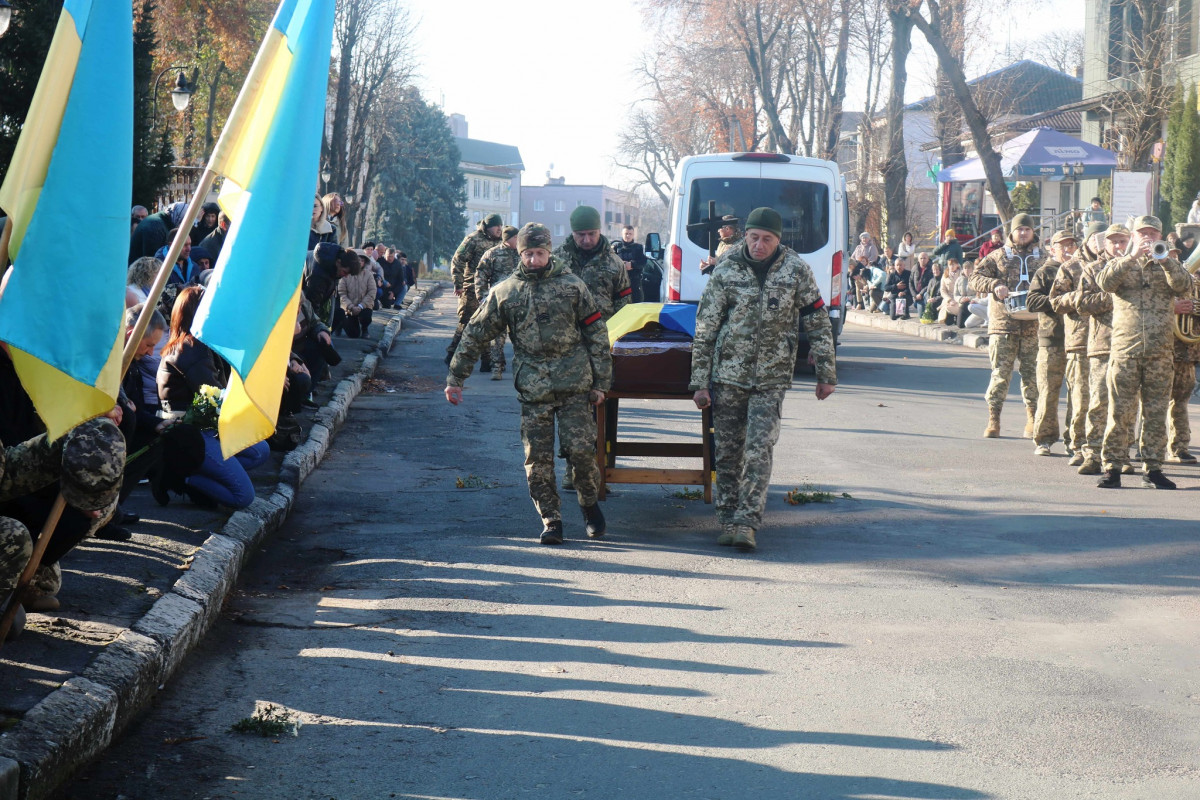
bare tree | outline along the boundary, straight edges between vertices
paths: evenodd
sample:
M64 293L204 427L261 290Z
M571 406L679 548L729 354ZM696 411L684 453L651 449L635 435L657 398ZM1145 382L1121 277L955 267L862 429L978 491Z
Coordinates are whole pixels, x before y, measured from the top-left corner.
M904 97L907 81L907 59L910 51L913 24L902 5L894 1L888 7L888 16L892 33L891 46L892 79L887 108L887 153L881 169L884 182L884 190L887 218L887 238L896 242L907 230L907 187L908 169L905 150L904 133Z
M1083 30L1066 31L1053 30L1038 37L1015 42L1005 50L1005 61L1009 63L1026 58L1037 61L1066 74L1075 75L1077 70L1082 68L1085 55L1085 42Z
M1162 0L1110 0L1106 28L1109 33L1106 66L1109 91L1104 98L1111 112L1105 144L1120 153L1125 166L1148 169L1152 147L1160 138L1170 109L1177 76L1173 73L1171 55L1182 47L1181 37L1192 37L1191 28L1174 25ZM1189 39L1187 45L1189 50L1195 45Z

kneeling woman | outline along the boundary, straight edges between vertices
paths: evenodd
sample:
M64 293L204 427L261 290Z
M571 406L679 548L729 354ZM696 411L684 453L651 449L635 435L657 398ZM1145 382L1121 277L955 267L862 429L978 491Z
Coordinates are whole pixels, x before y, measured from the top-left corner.
M226 372L218 367L218 358L207 346L192 336L190 329L204 291L204 287L192 286L180 292L172 312L169 339L162 352L162 358L157 375L157 385L164 412L179 415L188 410L201 387L206 385L224 388L226 384ZM202 468L187 479L189 497L200 504L218 504L234 508L245 508L254 501L254 487L246 471L265 463L269 457L269 447L266 442L261 442L243 450L230 459L223 459L216 430L205 430L205 458Z

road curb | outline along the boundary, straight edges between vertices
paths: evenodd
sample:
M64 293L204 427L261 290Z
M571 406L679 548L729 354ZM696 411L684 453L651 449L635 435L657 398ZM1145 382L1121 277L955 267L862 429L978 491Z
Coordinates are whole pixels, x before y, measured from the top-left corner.
M104 751L172 676L216 620L225 599L246 564L264 540L281 526L291 512L298 488L324 459L355 398L393 347L404 320L414 315L425 302L442 291L445 284L437 282L410 291L411 302L386 326L375 349L367 354L357 370L338 384L329 403L320 410L305 442L284 457L275 491L259 497L248 508L232 514L220 531L210 535L194 555L188 569L145 615L103 649L80 675L73 677L29 710L16 726L0 737L0 800L42 800L80 768Z
M988 336L986 332L970 331L937 323L923 324L917 320L890 319L888 315L881 313L872 313L856 310L848 310L846 314L846 322L855 325L902 333L930 340L959 345L975 349L986 349L988 345Z

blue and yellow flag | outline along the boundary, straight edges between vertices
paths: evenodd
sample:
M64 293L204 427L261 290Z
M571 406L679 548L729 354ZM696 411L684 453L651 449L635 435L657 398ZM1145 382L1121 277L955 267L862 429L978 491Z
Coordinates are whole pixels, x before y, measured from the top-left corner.
M646 303L626 304L608 320L607 325L610 342L614 343L626 334L642 329L647 323L654 322L667 329L685 333L691 337L695 337L697 306L689 303Z
M335 0L282 0L211 159L209 167L225 178L217 201L231 221L230 230L191 330L198 338L229 362L233 369L217 427L224 455L228 457L274 432L297 315L323 130Z
M14 265L0 303L0 340L7 343L18 375L52 438L112 408L119 390L132 180L133 63L132 4L105 0L66 0L30 107L0 193L0 207L13 221L9 253ZM69 276L63 273L64 264L77 266Z

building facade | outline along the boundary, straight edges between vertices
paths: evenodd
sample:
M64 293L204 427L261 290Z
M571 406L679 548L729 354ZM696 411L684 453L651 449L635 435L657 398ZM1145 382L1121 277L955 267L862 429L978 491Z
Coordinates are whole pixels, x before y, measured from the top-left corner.
M640 200L634 193L602 185L585 185L567 184L563 178L548 178L548 182L542 187L523 187L520 210L521 219L527 222L538 222L547 226L552 233L555 246L560 245L571 232L569 218L575 208L582 205L592 206L601 213L602 234L611 240L619 240L623 227L627 224L638 227L640 220Z
M505 224L519 227L522 189L521 177L524 168L519 150L516 146L468 138L466 118L459 114L451 114L449 123L460 153L460 168L463 172L467 201L463 225L465 233L473 230L480 220L493 213L500 213Z

